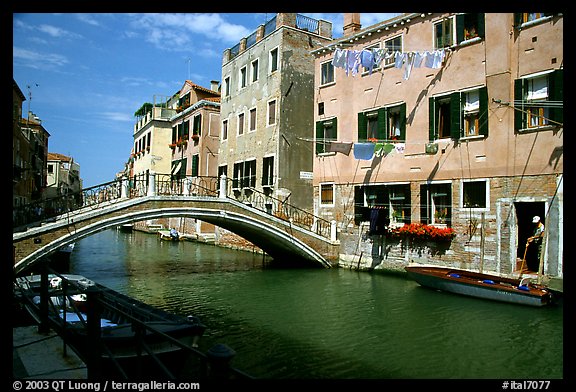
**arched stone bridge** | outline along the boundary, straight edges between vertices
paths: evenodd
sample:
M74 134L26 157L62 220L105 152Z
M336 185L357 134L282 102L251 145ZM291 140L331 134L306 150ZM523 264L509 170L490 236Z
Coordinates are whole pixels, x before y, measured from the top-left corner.
M239 235L258 246L275 260L281 260L293 265L314 265L329 268L338 256L339 245L335 235L335 221L330 225L328 238L313 231L295 224L289 220L254 207L246 202L227 196L231 188L224 177L220 182L221 188L215 191L190 192L192 182L177 192L157 191L163 187L153 173L146 181L146 188L129 197L137 187L129 188L128 183L124 181L107 190L109 195L111 189L118 189L118 197L111 197L94 205L78 208L56 217L35 227L28 228L24 231L13 233L14 270L16 274L26 270L41 258L54 252L63 246L103 230L123 224L149 219L171 217L191 217L216 225ZM85 193L82 199L89 199ZM174 190L174 182L169 185Z

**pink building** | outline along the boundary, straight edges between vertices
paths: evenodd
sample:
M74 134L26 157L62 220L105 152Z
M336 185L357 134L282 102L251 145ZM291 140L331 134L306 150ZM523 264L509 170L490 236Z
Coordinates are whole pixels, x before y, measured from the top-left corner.
M542 249L543 272L551 276L562 276L563 168L563 15L526 13L423 14L405 14L362 29L359 14L345 14L343 37L315 51L315 70L314 207L317 215L337 222L341 244L341 264L357 263L361 254L364 268L402 268L410 262L425 262L505 273L517 270L524 255L526 239L533 233L532 216L539 215L548 230ZM411 223L421 223L440 229L452 228L457 236L447 241L400 241L386 232ZM528 268L533 272L539 268L538 255L530 250L527 257Z

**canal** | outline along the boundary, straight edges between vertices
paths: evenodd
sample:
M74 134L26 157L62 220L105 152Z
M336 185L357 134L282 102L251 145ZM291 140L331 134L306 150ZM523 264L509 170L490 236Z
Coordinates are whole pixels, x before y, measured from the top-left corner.
M115 230L108 230L78 241L71 257L71 272L81 274L102 284L155 306L178 314L199 316L208 327L200 346L204 352L217 343L225 343L237 352L232 365L258 378L275 379L409 379L419 378L530 379L563 378L563 307L559 305L543 308L535 308L464 297L425 289L404 276L351 271L346 269L276 269L263 267L263 255L192 242L164 242L154 235L139 232L125 233Z

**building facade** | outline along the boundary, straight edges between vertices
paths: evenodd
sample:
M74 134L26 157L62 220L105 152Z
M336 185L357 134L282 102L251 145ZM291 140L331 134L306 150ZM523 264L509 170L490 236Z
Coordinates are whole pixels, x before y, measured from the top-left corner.
M342 262L356 262L363 253L366 267L403 268L409 261L426 262L505 273L517 270L526 250L526 240L531 234L533 216L539 215L548 230L542 250L543 272L552 276L562 276L563 248L563 18L562 14L498 13L457 14L453 13L423 14L405 14L362 29L359 14L345 14L343 37L311 53L315 55L314 119L315 123L314 174L314 207L318 216L338 222ZM456 233L446 241L419 241L416 232L401 238L397 229L408 224L423 224L439 233ZM539 268L537 256L529 254L526 261L531 272Z
M325 45L331 41L332 29L331 23L291 13L279 13L234 47L225 50L222 66L221 129L218 176L225 175L232 181L233 194L240 199L248 199L255 191L283 200L294 206L308 210L312 210L312 158L314 79L314 58L309 50Z
M70 157L62 154L49 152L47 158L47 180L46 189L44 193L46 199L79 192L82 188L82 182L80 176L80 165Z

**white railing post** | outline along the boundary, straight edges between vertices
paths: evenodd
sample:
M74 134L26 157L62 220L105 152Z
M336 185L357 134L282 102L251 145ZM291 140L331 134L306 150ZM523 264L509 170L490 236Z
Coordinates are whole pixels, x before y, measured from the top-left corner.
M336 220L332 220L331 223L330 237L331 241L335 242L337 239L337 224Z
M227 196L227 186L226 175L222 174L220 178L219 197L220 198L225 199Z
M152 171L150 171L149 174L149 178L148 187L147 196L155 196L156 194L156 173Z
M185 196L189 196L190 194L189 190L192 179L191 177L185 177L182 182L183 186L183 195Z
M129 188L129 182L127 177L125 176L123 176L121 180L121 198L123 199L128 197L129 191L128 186Z

